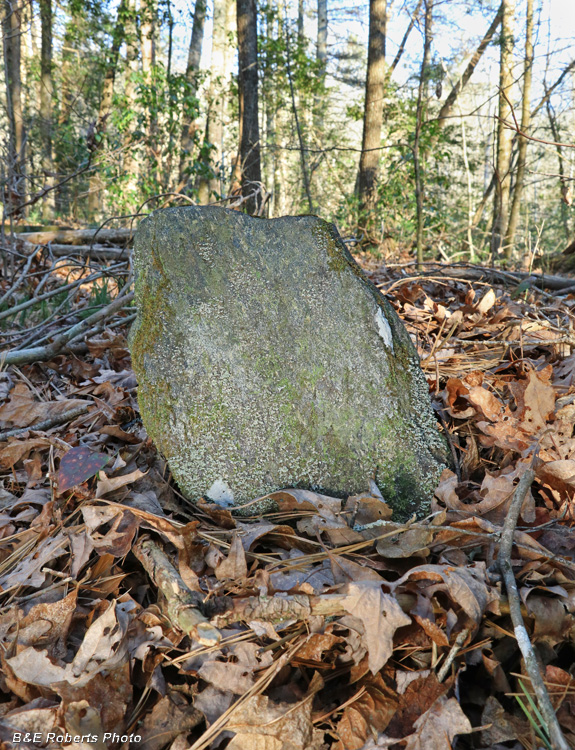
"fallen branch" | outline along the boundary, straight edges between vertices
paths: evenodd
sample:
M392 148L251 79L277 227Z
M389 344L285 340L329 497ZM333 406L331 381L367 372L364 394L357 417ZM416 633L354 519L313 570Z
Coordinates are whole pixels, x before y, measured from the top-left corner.
M97 238L99 244L123 244L129 242L133 237L133 231L128 228L109 229L88 229L49 231L28 232L20 233L16 237L29 243L44 245L51 243L74 245L85 245L91 242Z
M51 254L56 257L81 256L90 257L95 257L108 260L123 259L127 259L131 251L125 248L110 246L112 245L96 244L92 245L86 244L81 245L71 244L61 244L49 243L49 250ZM38 248L37 244L26 241L24 241L24 251L32 251Z
M0 432L0 442L10 437L17 437L31 431L45 431L53 427L64 424L87 412L91 403L87 402L85 406L80 406L67 411L24 428L17 428Z
M318 595L296 594L295 595L263 597L214 597L203 603L203 610L213 624L220 629L228 627L235 623L256 620L277 623L290 619L304 621L311 616L336 617L349 614L343 605L345 594L328 594ZM395 598L404 612L409 615L417 601L416 595L406 592L395 592ZM498 603L501 616L509 614L509 605L506 598L502 597ZM445 611L440 604L435 604L433 610L436 615ZM520 610L527 615L527 610L523 605Z
M122 294L128 286L128 283L117 297L108 305L72 327L67 331L55 337L50 344L23 350L10 351L0 356L0 366L27 364L33 362L49 360L61 351L69 343L84 335L93 325L110 316L129 303L134 297L134 293Z
M201 644L209 647L217 644L221 638L221 634L207 619L200 610L201 596L187 587L161 547L150 539L144 538L138 542L133 549L133 553L141 563L156 586L162 593L166 600L168 617L173 625L195 639Z
M30 268L33 261L41 248L36 247L32 247L32 253L29 257L24 267L14 282L0 299L0 307L11 298L26 279L27 279Z
M451 278L458 278L473 281L488 281L492 283L496 281L518 284L524 281L529 281L533 286L560 292L561 294L575 291L575 279L558 276L518 272L503 271L498 269L478 266L451 265L438 265L433 267L428 271L414 275L413 278L424 278L428 275L439 275ZM404 284L410 278L406 277L399 281ZM384 293L389 293L393 287L389 287ZM398 282L394 282L395 287Z
M111 268L104 271L99 271L87 276L76 280L68 284L60 286L45 293L32 298L1 312L0 313L0 320L14 316L18 313L55 296L74 289L82 285L101 278L110 272Z
M523 657L539 706L542 715L547 727L554 750L569 750L569 746L564 737L539 668L537 657L526 629L521 611L521 601L511 563L511 554L515 529L524 499L535 477L535 472L529 468L522 476L516 489L504 524L497 561L498 566L504 581L508 597L510 613L514 628L515 636Z

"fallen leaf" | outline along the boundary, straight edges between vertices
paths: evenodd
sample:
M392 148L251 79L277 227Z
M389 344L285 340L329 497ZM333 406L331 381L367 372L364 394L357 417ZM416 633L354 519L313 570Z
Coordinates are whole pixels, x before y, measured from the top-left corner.
M18 381L10 393L10 400L0 408L0 422L10 423L16 427L33 427L34 423L40 421L57 416L76 408L89 405L87 401L79 399L66 399L55 401L37 401L27 385Z
M107 477L103 472L100 475L100 479L97 484L96 493L96 498L99 498L116 490L122 487L135 482L146 476L146 472L137 469L128 474L112 478Z
M344 709L342 717L337 726L337 735L339 740L333 750L358 750L362 749L367 738L386 729L397 708L398 702L396 693L383 681L382 675L378 674L358 684L357 698Z
M369 668L374 675L382 668L391 656L393 649L393 637L397 629L411 623L410 617L405 614L394 597L382 592L380 583L371 581L361 581L348 583L345 588L346 597L342 600L342 605L345 610L362 622L364 630L363 636L368 653L369 661Z
M84 446L71 448L61 459L59 468L57 473L58 495L81 484L96 474L109 462L110 458L108 455L95 452Z
M455 736L459 734L469 734L473 729L469 720L465 715L456 699L440 696L423 715L414 722L415 733L407 738L405 750L429 750L429 748L449 748Z
M228 554L217 566L215 570L215 575L218 580L236 580L245 578L247 575L247 565L244 548L239 536L235 534L232 540Z

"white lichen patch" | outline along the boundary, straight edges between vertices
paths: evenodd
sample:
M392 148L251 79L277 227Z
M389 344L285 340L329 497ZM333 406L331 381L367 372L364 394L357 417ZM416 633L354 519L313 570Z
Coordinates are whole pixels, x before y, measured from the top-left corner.
M206 494L208 498L217 504L223 507L227 507L234 504L234 495L232 490L224 480L220 478L213 482Z
M394 350L392 332L389 324L381 308L378 307L375 318L378 328L378 332L384 343L393 353Z

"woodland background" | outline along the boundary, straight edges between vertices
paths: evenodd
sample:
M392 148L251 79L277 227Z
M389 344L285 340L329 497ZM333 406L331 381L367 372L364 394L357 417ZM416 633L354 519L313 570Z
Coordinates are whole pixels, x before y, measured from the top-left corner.
M243 194L248 210L268 216L314 212L337 223L341 232L384 256L416 248L420 258L471 260L522 258L528 267L535 253L550 255L569 246L572 236L574 61L567 3L538 0L491 2L487 0L374 0L367 2L284 0L256 4L253 0L198 0L194 4L170 0L28 0L3 0L3 84L0 102L1 193L5 224L93 225L112 216L134 214L151 197L175 192L202 204Z

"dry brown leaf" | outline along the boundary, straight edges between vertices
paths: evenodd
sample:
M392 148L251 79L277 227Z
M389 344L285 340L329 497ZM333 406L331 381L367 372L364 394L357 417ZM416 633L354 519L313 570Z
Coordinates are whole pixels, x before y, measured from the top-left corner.
M215 570L215 575L218 580L236 580L245 578L247 575L247 565L244 548L241 539L236 533L232 540L228 554L217 566Z
M404 750L429 750L429 748L449 748L456 735L470 733L473 729L469 720L465 715L456 699L440 696L422 716L415 721L414 726L416 730L408 739Z
M476 310L484 316L494 305L496 301L496 296L494 290L490 287L483 296L476 306Z
M470 388L467 397L468 401L482 413L485 418L493 422L499 418L503 408L502 403L495 397L491 391L481 386L475 386Z
M174 690L160 700L154 706L151 712L147 714L138 732L142 737L142 741L138 745L139 750L161 750L181 734L186 735L203 721L202 713L193 706L189 705L184 696Z
M31 427L36 422L57 416L67 411L89 404L86 400L76 399L66 399L55 401L37 401L27 385L22 382L17 382L11 392L9 401L0 408L0 422L8 423L16 427Z
M339 740L334 750L359 750L364 747L367 738L385 730L394 714L398 703L397 696L393 690L387 686L380 674L372 678L369 678L358 685L357 699L344 709L342 717L337 726L337 733Z
M407 580L422 580L440 582L439 589L447 591L454 604L460 606L472 621L479 624L483 613L490 602L499 599L498 595L486 585L486 571L484 563L477 563L464 569L446 565L422 565L411 569L394 583L394 589ZM429 593L437 587L427 586Z
M12 440L3 447L0 452L0 467L5 468L10 468L15 465L20 461L27 458L33 450L37 450L41 448L49 448L52 443L49 438L33 438L25 440Z
M320 750L324 732L315 731L311 720L311 696L297 704L276 703L263 695L256 695L234 710L226 729L236 733L228 746L228 750Z
M368 653L369 668L374 675L382 668L391 656L393 649L393 637L397 629L411 623L410 617L405 614L394 597L382 592L380 583L371 581L348 583L343 591L347 594L341 603L345 610L362 622L364 629L363 637Z
M25 585L40 588L44 583L47 575L42 569L55 559L65 554L68 543L68 537L60 532L54 537L45 538L36 548L33 555L28 555L22 558L16 567L0 578L0 590L6 590L21 585Z
M135 482L146 476L146 473L137 469L128 474L111 478L106 476L105 472L100 472L100 479L97 484L96 494L96 498L99 498L116 490L122 487Z

